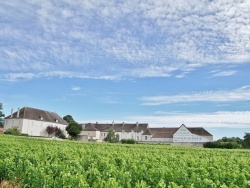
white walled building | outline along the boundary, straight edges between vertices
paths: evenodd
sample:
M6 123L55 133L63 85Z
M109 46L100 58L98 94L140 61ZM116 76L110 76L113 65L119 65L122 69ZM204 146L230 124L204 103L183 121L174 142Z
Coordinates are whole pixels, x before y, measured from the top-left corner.
M47 137L48 133L46 132L46 128L49 126L57 127L61 129L64 133L66 135L67 133L65 129L68 124L65 120L62 119L59 115L55 113L28 107L23 107L25 108L19 109L18 109L14 114L12 110L11 115L7 116L4 120L4 132L8 129L12 127L17 126L22 134L27 134L31 136L43 136Z
M173 127L149 128L147 124L138 124L140 123L132 124L123 123L119 124L115 123L110 124L88 123L83 126L83 130L80 135L81 136L90 140L94 140L100 143L104 139L111 130L115 131L115 134L119 134L119 140L124 139L133 139L138 142L159 143L202 143L206 142L213 141L213 136L207 131L201 127L188 128L183 124L179 127Z
M128 123L114 123L114 122L111 124L100 124L96 122L97 123L88 123L83 125L83 129L81 133L80 132L80 137L85 137L87 136L89 140L94 140L98 142L100 142L108 135L109 131L114 130L116 135L119 135L119 140L124 139L133 139L137 141L141 141L142 139L142 133L148 128L148 124L140 123L134 123L136 124Z
M161 128L148 128L142 135L142 141L146 142L165 143L203 143L211 141L213 141L213 135L212 135L202 127L196 127L188 128L183 123L180 127L166 128L165 127Z

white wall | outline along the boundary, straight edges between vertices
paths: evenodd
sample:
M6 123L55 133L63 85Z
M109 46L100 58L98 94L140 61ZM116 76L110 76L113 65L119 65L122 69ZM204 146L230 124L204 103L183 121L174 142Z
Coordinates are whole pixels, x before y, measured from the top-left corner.
M89 140L92 136L93 139L98 139L99 141L100 137L100 131L81 131L81 135L85 135L89 137L88 138Z
M17 119L12 118L14 119L6 119L4 122L4 132L9 128L13 127L14 126L18 126L22 134L27 134L31 136L45 136L45 137L49 136L46 131L46 128L49 126L57 127L61 129L64 133L66 135L67 135L66 128L67 125L50 122L40 121L25 119L21 119L15 118Z
M173 139L171 138L151 138L151 141L158 142L173 142Z
M207 142L210 140L206 138L198 135L193 134L184 126L182 126L174 133L173 138L173 142Z

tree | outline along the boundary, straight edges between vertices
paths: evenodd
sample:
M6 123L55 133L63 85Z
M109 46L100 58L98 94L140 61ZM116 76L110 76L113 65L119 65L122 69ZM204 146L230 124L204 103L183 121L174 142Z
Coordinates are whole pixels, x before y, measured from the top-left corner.
M244 139L243 142L243 146L246 148L250 148L250 133L245 133Z
M104 139L105 142L115 143L119 142L119 135L117 134L116 136L115 133L112 129L111 132L110 130L108 134Z
M243 139L242 139L238 137L224 137L218 140L216 141L219 142L234 142L240 145L242 145Z
M63 117L64 120L69 123L74 122L75 122L75 121L71 115L67 115Z
M74 121L75 122L70 122L68 126L67 125L66 130L71 137L73 138L77 136L82 130L82 126L76 122Z
M3 118L1 118L6 116L2 113L2 103L0 103L0 127L1 129L4 125L3 122Z

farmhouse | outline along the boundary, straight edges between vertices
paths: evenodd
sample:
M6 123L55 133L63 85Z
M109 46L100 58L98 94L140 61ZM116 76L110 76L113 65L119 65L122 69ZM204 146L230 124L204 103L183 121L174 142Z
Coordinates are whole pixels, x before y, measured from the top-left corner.
M206 142L213 141L213 136L207 131L204 128L200 127L196 127L188 128L183 123L180 127L168 128L162 127L164 128L148 128L142 135L142 141L147 142L156 142L165 143L163 142L170 143L202 143Z
M94 140L98 142L104 141L103 140L111 130L115 131L115 134L119 135L119 140L124 139L133 139L137 141L141 141L142 139L142 133L148 128L148 124L146 123L137 123L139 122L132 124L134 123L114 123L114 122L110 124L100 124L97 122L95 123L88 123L83 125L83 130L80 134L80 137L85 138L87 137L90 140Z
M22 134L27 134L31 136L48 136L48 132L47 134L46 129L48 126L58 127L59 128L66 134L65 128L69 124L64 120L57 114L53 112L50 112L38 109L27 107L25 107L21 109L18 109L14 114L12 109L11 114L4 119L4 132L8 129L12 127L17 126Z
M112 124L86 123L88 124L83 125L83 130L80 135L80 137L91 140L94 140L100 142L106 137L109 131L114 130L115 134L119 135L119 140L124 139L133 139L139 142L156 143L201 143L208 142L213 140L213 136L207 131L203 127L199 127L187 128L183 123L180 127L168 128L163 127L159 128L149 128L148 124L142 124L138 123L132 124L124 123L118 124L113 122Z

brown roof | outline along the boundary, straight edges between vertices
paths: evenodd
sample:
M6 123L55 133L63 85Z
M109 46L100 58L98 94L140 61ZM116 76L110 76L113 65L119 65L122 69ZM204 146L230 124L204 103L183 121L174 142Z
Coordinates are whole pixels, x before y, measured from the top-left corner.
M186 128L193 134L195 134L201 136L212 136L208 131L201 127L194 127L190 128Z
M168 128L163 127L161 128L149 128L144 131L142 135L152 135L152 138L173 138L174 133L180 128L178 127L166 127ZM188 128L184 125L192 134L195 134L201 136L213 136L210 133L203 128L201 127L196 127Z
M7 116L5 119L19 118L20 119L27 119L41 121L51 122L55 123L68 125L68 123L57 114L53 112L50 112L38 109L27 107L25 107L19 110L19 117L18 115L18 111L13 113L11 118L11 115Z
M167 133L168 132L164 133L158 133L160 132L153 134L152 138L173 138L173 134L169 132Z
M93 129L93 131L100 130L98 131L104 132L108 132L112 130L114 130L116 132L123 132L121 131L129 132L133 131L135 132L139 132L147 130L148 124L144 124L136 123L137 124L121 123L102 124L98 123L87 123L89 124L85 124L85 128L82 129L87 131L87 129L86 129L90 124L96 129Z

